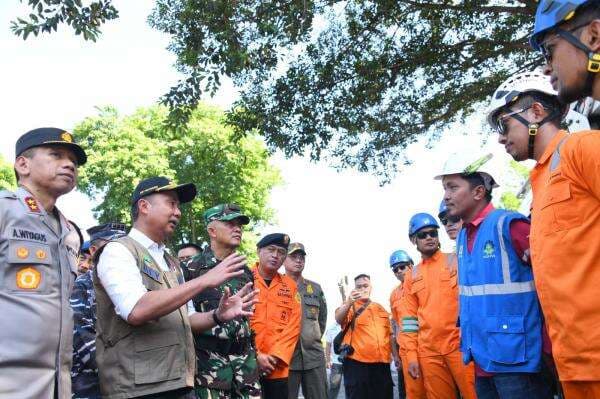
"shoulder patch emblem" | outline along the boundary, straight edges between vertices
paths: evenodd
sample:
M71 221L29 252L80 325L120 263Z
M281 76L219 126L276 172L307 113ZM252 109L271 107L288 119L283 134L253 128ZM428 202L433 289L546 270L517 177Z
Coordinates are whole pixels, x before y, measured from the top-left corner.
M295 297L296 302L301 303L301 297L299 293L297 291Z
M26 259L29 255L29 251L27 248L23 247L18 247L16 251L16 254L18 258L22 259Z
M20 269L16 274L16 286L21 289L32 290L38 288L41 282L41 273L37 270L30 266Z
M26 197L25 200L25 202L29 209L33 212L40 212L40 209L38 205L36 200L32 197Z
M314 288L313 290L312 284L309 283L307 286L307 293L309 294L313 294L314 292Z

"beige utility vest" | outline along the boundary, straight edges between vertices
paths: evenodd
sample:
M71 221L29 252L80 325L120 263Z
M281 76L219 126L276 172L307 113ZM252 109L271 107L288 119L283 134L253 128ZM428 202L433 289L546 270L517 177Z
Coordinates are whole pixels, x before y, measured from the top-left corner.
M79 247L79 236L62 214L58 213L58 222L42 208L35 198L23 187L14 192L0 191L0 399L28 399L53 398L56 390L58 399L71 399L71 378L73 318L69 301L76 270Z
M96 294L97 322L96 358L99 372L101 393L105 399L133 397L157 393L188 387L193 387L195 370L195 352L186 305L171 313L141 326L132 326L116 314L113 304L101 283L94 266L93 280ZM146 248L130 237L126 236L113 241L124 245L133 255L141 274L144 286L150 291L173 288L183 282L183 276L176 259L165 253L165 258L172 270L165 272L158 266ZM96 265L101 253L94 259Z

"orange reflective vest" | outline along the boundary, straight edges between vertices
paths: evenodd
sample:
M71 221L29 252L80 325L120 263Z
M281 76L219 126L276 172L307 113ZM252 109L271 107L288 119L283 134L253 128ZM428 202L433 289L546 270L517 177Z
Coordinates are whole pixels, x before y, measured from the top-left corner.
M277 357L280 361L274 371L266 377L267 379L286 378L289 373L289 367L300 332L301 326L301 299L297 291L296 283L290 277L277 273L269 286L259 274L257 265L252 270L254 277L254 287L259 289L258 298L253 315L250 319L251 327L255 334L255 340L258 353L263 353Z
M530 244L536 288L545 318L560 379L564 381L600 381L600 312L598 306L600 298L600 131L579 132L571 135L561 131L552 140L530 174L533 196Z
M459 329L456 325L458 316L458 294L456 260L455 254L445 254L438 250L432 257L423 260L413 268L412 273L406 273L405 280L406 315L402 315L402 341L406 349L409 362L416 361L418 357L424 357L445 355L459 349Z

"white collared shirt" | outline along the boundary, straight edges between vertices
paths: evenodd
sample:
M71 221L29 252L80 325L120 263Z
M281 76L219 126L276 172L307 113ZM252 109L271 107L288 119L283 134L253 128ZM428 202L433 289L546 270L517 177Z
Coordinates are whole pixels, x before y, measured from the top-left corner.
M137 303L147 291L133 255L124 245L116 242L110 242L104 248L96 267L99 279L115 307L116 312L125 322ZM164 271L169 271L170 269L164 257L165 246L157 244L139 230L132 228L128 236L146 248L159 267ZM195 311L192 301L187 303L188 315L192 315Z

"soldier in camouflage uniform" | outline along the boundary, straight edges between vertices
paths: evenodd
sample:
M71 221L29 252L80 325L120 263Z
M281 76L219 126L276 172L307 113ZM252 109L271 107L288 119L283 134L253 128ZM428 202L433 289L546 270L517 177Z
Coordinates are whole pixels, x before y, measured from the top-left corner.
M98 370L95 357L96 345L96 309L95 292L93 288L92 271L88 271L76 278L70 300L70 304L73 310L74 327L73 336L73 363L71 371L73 399L92 399L101 398L98 377ZM93 227L87 230L90 236L89 249L90 257L109 240L125 234L125 225L120 223L109 223Z
M245 399L260 398L259 376L256 360L256 352L248 318L241 318L218 325L207 331L194 335L197 360L196 395L201 399L241 398ZM207 210L204 214L204 218L210 239L210 245L205 248L202 253L191 258L185 265L184 272L186 281L204 274L237 249L241 243L242 233L242 226L249 223L249 218L241 213L240 207L233 204L221 204ZM201 312L206 312L217 308L226 286L234 294L246 284L253 281L253 275L247 267L241 277L233 278L216 288L204 290L193 299L195 310Z

